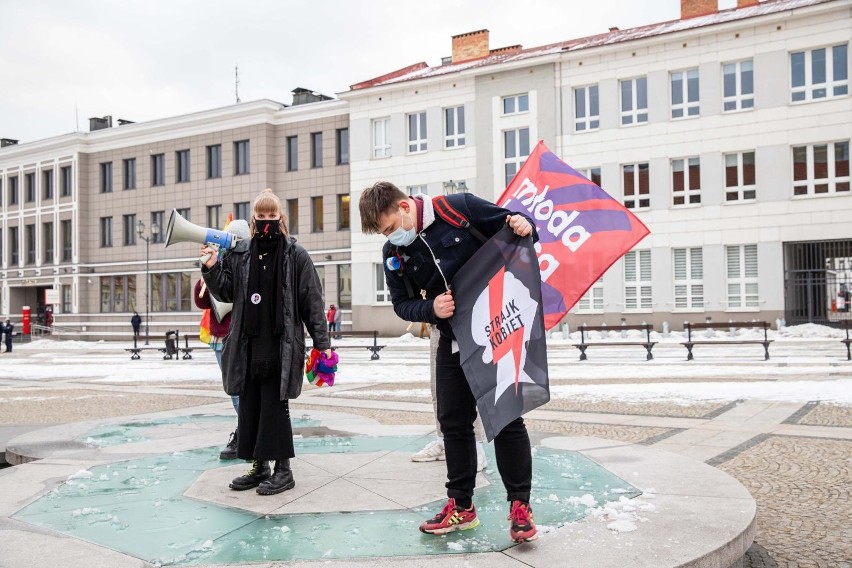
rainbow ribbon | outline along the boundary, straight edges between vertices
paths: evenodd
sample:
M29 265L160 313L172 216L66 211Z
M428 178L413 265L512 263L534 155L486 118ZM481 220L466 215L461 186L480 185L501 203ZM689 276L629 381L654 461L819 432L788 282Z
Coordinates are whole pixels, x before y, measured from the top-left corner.
M314 348L311 351L305 366L305 371L309 382L313 385L318 387L327 386L334 386L335 374L338 368L339 356L335 351L331 351L331 356L327 356L322 352Z

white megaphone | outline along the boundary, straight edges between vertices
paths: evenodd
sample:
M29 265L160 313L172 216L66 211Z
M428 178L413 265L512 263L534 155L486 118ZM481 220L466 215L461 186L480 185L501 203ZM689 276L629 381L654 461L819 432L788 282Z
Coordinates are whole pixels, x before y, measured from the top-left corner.
M227 250L235 247L239 239L238 237L229 232L210 228L205 228L194 224L182 217L174 208L168 222L165 240L165 247L178 243L191 242L208 245L214 245ZM206 263L212 255L208 254L201 258L202 264Z

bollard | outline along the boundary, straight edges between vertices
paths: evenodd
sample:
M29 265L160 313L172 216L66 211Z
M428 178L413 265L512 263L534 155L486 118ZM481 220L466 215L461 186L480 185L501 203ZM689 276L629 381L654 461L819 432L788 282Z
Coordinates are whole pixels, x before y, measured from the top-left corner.
M669 336L669 324L667 321L663 321L662 324L662 334L665 338Z
M569 339L569 327L567 322L562 323L562 337L565 341Z

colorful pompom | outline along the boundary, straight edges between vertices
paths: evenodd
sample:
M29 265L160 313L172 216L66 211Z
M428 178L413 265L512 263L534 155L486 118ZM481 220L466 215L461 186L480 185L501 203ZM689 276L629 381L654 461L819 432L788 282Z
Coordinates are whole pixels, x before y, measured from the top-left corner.
M311 351L306 364L306 375L310 383L317 387L326 386L333 386L339 358L337 353L332 351L331 356L327 356L322 352L314 348Z

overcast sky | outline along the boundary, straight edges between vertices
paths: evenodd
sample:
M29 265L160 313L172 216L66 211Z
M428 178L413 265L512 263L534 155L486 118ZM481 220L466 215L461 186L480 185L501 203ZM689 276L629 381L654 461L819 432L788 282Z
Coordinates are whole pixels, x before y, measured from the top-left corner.
M434 66L451 53L451 35L489 28L491 49L520 43L526 48L603 32L613 25L621 29L679 18L679 0L598 0L584 3L577 0L433 0L425 3L406 0L230 0L0 0L0 136L28 142L76 131L88 131L88 117L109 115L139 122L234 104L234 66L239 65L239 96L243 102L266 98L290 104L292 88L303 87L331 95L347 90L350 85L420 61Z

